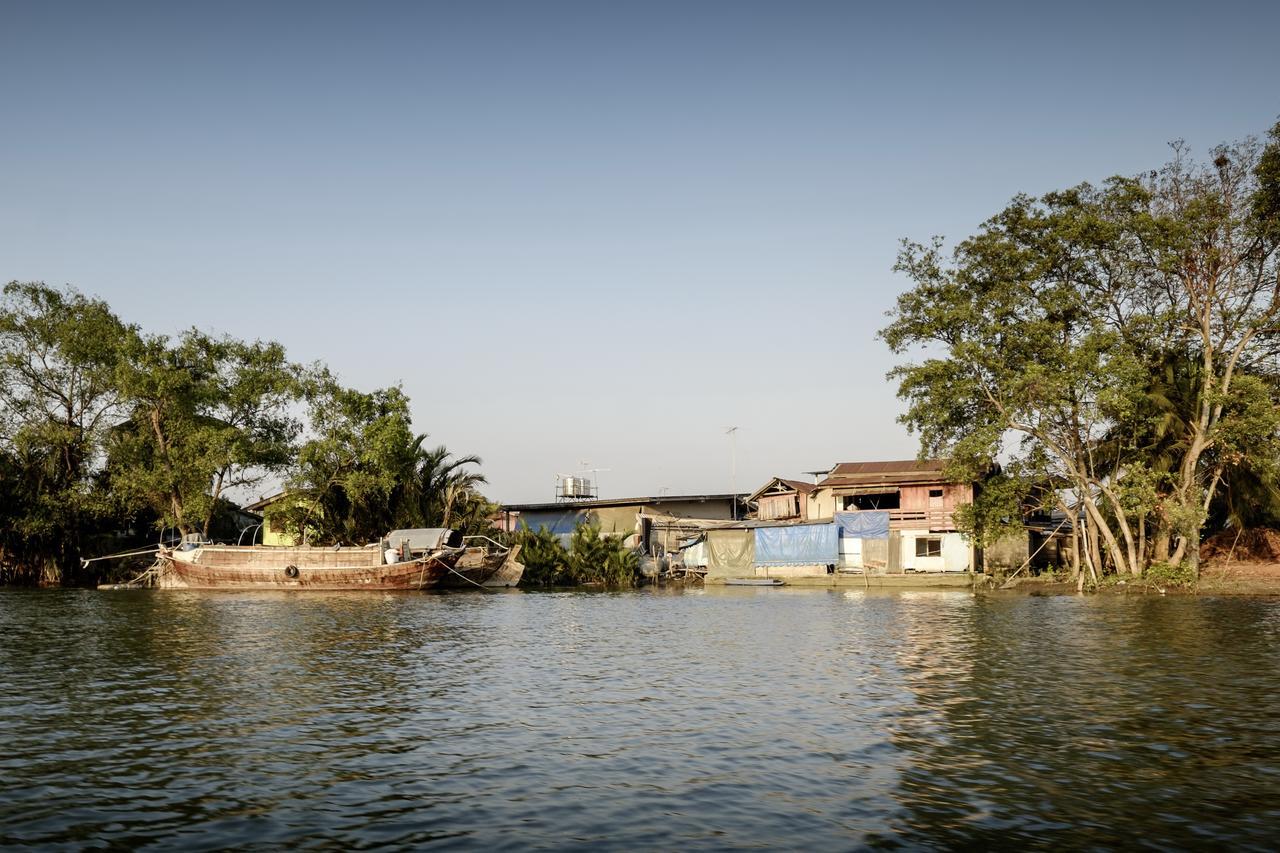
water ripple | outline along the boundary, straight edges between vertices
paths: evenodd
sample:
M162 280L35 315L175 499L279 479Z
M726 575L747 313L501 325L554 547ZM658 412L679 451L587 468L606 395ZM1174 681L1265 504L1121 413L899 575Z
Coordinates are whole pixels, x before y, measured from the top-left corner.
M394 595L0 592L0 846L219 849L227 846L692 849L1020 846L1270 847L1280 816L1280 742L1270 709L1280 690L1280 602L1259 599L981 598L954 592L893 593L747 589L613 594Z

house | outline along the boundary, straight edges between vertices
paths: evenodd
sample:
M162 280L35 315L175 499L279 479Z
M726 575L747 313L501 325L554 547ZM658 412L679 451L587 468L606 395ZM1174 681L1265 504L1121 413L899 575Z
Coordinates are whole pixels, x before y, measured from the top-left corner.
M932 459L841 463L828 470L815 484L775 477L750 496L759 506L755 518L741 525L743 532L718 531L707 534L709 577L746 573L779 577L804 577L845 573L902 574L909 572L970 572L978 565L975 550L958 531L954 517L957 507L973 501L978 483L954 481L945 474L946 460Z
M841 528L839 569L891 573L911 572L972 571L977 564L974 547L967 543L956 528L954 514L959 506L973 502L977 483L952 481L945 473L946 459L838 463L811 493L810 517L829 517Z
M301 544L297 536L287 530L285 521L289 512L306 505L298 496L287 491L284 491L260 498L257 502L245 506L243 510L263 516L260 533L244 543L272 546L290 547Z
M755 517L760 520L809 520L810 496L817 484L775 477L747 498L748 502L756 504L757 508Z
M680 538L710 525L728 524L746 515L748 508L742 494L706 494L702 495L666 495L611 499L588 498L524 504L507 504L502 507L500 529L513 530L524 528L535 530L543 529L567 539L580 523L598 524L602 532L626 536L637 534L646 554L666 553L675 549Z

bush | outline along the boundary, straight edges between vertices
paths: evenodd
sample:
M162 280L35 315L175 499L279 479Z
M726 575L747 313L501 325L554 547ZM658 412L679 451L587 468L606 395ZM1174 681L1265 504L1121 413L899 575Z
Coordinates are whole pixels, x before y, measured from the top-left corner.
M521 558L526 567L523 582L529 585L556 586L578 585L585 583L601 583L611 586L633 586L641 579L639 555L624 545L621 537L602 535L598 525L583 523L575 528L569 549L565 549L556 535L542 529L535 532L526 529L519 534L522 545Z
M521 548L520 557L525 567L522 584L549 586L564 583L569 563L569 555L557 536L544 529L531 531L526 528L520 531L517 538Z
M1166 562L1154 562L1146 569L1145 578L1154 583L1172 586L1190 586L1194 584L1196 579L1194 571L1188 566L1184 564L1178 565L1172 565Z

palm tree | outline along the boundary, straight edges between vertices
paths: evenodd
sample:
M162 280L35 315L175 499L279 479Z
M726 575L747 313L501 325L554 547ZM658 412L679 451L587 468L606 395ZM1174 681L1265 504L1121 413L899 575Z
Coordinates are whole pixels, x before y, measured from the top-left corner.
M477 487L488 482L485 476L467 467L482 465L482 460L476 455L455 456L443 445L424 450L420 445L427 436L423 435L418 437L412 477L406 484L408 493L406 497L411 504L418 521L421 525L448 527L454 521L455 510L471 496L476 494Z

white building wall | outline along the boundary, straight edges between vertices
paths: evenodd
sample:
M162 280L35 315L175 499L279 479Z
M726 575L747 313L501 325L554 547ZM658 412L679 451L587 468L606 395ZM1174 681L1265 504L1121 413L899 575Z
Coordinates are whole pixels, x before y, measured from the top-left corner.
M903 569L924 572L959 571L970 571L970 566L971 549L960 533L932 533L926 529L904 529L899 532L901 539L901 557ZM916 538L934 538L941 539L941 557L916 557Z

